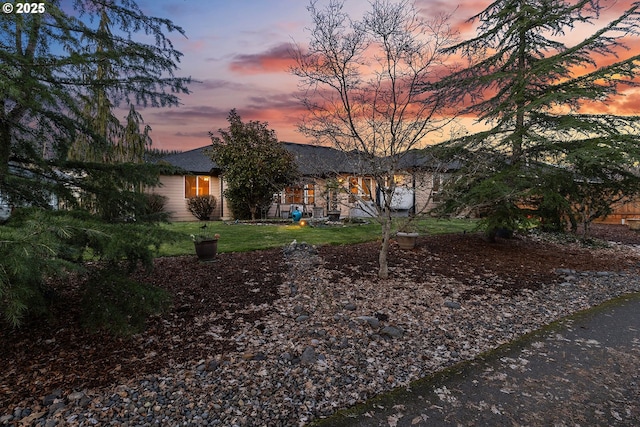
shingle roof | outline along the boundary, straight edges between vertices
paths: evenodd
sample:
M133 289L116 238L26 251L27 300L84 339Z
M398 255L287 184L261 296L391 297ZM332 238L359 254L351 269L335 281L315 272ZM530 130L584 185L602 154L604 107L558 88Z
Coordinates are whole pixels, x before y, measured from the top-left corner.
M293 154L301 174L305 176L324 176L339 173L350 173L355 174L362 173L366 168L365 163L366 159L354 152L345 152L331 147L287 142L283 142L284 148ZM210 145L183 152L166 156L160 161L194 174L219 174L219 168L206 152ZM400 167L410 169L416 167L424 167L434 162L432 158L423 152L416 150L404 155ZM446 168L455 168L460 166L449 164Z
M403 155L398 164L398 168L406 170L417 169L438 170L442 172L456 170L461 167L461 162L458 160L454 160L444 161L434 156L428 149L414 149L407 152Z
M302 175L323 175L333 173L348 173L358 171L356 157L330 147L284 142L284 148L293 154ZM168 155L162 158L158 163L165 163L188 172L196 174L205 174L218 173L219 168L206 152L210 145L179 153Z
M301 174L306 176L334 174L337 173L354 173L358 171L358 159L357 157L331 147L284 142L284 147L293 154Z
M160 160L159 163L167 163L170 165L195 174L216 174L219 168L206 152L210 147L210 145L179 153L167 155Z

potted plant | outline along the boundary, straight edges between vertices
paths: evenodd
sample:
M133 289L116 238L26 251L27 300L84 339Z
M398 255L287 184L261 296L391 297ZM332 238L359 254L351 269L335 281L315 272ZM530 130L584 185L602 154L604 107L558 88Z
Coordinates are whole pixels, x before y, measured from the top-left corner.
M212 235L206 234L199 234L197 235L191 235L192 239L194 243L195 250L199 260L204 261L211 261L216 258L217 250L217 243L220 236L219 234Z
M407 224L396 233L396 240L400 248L405 250L409 250L414 248L416 244L417 238L419 234L417 230L413 224Z

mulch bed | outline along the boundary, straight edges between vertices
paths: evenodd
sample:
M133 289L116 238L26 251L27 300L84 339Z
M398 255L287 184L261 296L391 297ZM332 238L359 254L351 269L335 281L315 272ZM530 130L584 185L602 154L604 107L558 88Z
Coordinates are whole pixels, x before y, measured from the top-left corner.
M260 328L260 319L268 314L269 304L279 297L278 289L287 279L281 249L246 253L220 254L214 263L199 263L195 256L156 259L154 271L142 280L166 288L174 298L171 310L149 320L146 331L130 338L119 338L103 333L90 333L80 328L78 290L83 282L70 280L55 284L60 296L52 302L51 317L32 319L17 331L5 326L0 329L0 362L4 366L0 375L0 407L8 408L29 397L46 395L55 389L75 390L106 385L131 377L157 372L166 367L234 350L234 342L219 338L233 335L235 321L240 317ZM392 274L404 274L409 281L421 281L432 275L447 276L474 285L473 294L488 292L517 292L522 288L537 289L541 284L558 279L554 272L558 268L597 271L617 271L629 266L627 259L594 257L588 248L565 247L560 251L552 244L518 239L500 240L496 243L488 243L477 233L420 237L418 249L402 253L394 243L390 250L389 263ZM327 269L339 276L376 279L378 242L344 246L323 246L319 251ZM592 236L628 244L640 244L640 235L620 225L593 225ZM210 323L198 320L214 316L219 327L217 336L209 331ZM499 278L500 286L486 286L487 278ZM245 310L258 305L259 310ZM259 285L260 292L254 292Z

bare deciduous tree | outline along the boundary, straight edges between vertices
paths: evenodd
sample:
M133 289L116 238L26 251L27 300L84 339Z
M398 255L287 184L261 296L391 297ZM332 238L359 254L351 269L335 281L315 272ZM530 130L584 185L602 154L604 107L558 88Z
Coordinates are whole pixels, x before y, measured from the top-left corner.
M430 133L439 132L451 119L444 114L445 105L428 87L430 82L435 82L446 69L446 56L441 50L450 44L455 36L448 24L448 16L440 16L426 21L412 2L402 1L395 3L385 0L373 0L370 8L359 21L353 20L343 9L344 1L331 0L324 9L319 9L313 0L308 8L313 20L308 47L295 46L293 74L300 77L303 90L301 99L308 112L298 127L302 132L322 144L330 144L339 149L356 155L361 173L374 178L380 200L372 207L382 229L382 242L379 258L379 277L388 278L387 256L392 225L392 204L398 188L393 176L406 170L406 156L414 150L426 146Z

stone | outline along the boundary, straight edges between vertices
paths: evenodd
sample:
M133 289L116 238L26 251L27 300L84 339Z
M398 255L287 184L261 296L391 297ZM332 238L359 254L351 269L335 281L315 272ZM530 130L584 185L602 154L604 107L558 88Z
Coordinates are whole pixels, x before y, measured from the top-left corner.
M290 353L289 352L285 352L280 355L281 359L288 361L291 361L292 359L292 357Z
M401 328L396 327L392 326L385 326L380 332L381 335L385 335L393 338L397 338L402 336L404 332Z
M355 311L356 309L356 308L355 304L348 302L350 303L346 303L343 308L346 310L351 311Z
M56 399L59 399L62 395L62 390L60 389L56 389L50 394L44 397L43 402L44 406L48 406L54 403Z
M267 359L266 355L262 352L259 352L255 354L252 360L259 361L265 360Z
M306 347L302 354L300 358L300 363L305 364L312 364L316 362L317 360L317 355L314 348L310 346Z
M82 392L72 392L67 396L70 402L71 401L77 401L83 398L86 395Z
M380 326L380 322L377 317L371 316L360 316L355 319L361 322L369 324L370 326L374 328L378 328Z
M453 309L459 309L461 308L461 304L457 302L450 301L446 301L444 304L445 307Z
M50 414L54 414L61 410L65 408L66 406L64 402L59 401L54 403L49 407L49 412Z
M290 284L289 286L290 296L296 296L298 292L298 289L296 285L294 284Z

